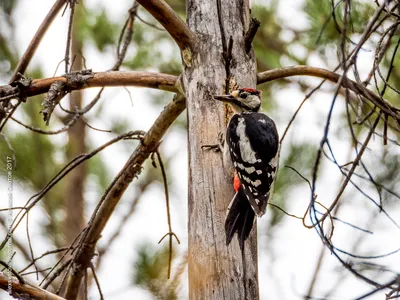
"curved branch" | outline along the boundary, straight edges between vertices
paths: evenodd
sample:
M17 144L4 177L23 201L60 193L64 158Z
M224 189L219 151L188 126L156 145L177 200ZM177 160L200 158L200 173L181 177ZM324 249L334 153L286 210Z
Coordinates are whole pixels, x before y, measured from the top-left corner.
M188 27L185 23L169 5L165 1L161 0L137 0L137 2L143 6L167 31L172 37L180 48L182 51L186 48L193 48L196 40L197 39L195 35Z
M29 45L13 74L9 82L10 83L14 82L17 78L19 73L23 74L24 73L43 37L53 21L67 1L68 0L58 0L52 7L41 24L35 35Z
M340 75L334 72L330 71L326 69L308 66L302 65L292 66L274 69L263 72L257 74L257 84L260 84L272 81L278 79L282 79L287 77L298 76L311 76L325 79L335 83L340 79Z
M98 211L95 211L88 225L88 233L85 237L81 249L74 258L74 271L71 275L68 282L66 294L66 299L75 299L86 268L90 266L91 260L94 254L94 248L115 208L125 191L134 178L141 172L143 164L147 159L157 148L163 136L170 126L186 107L185 98L181 95L177 94L172 102L169 103L143 138L142 142L135 150L123 168L108 188L100 201Z
M37 79L33 80L30 85L25 88L18 94L13 95L13 97L19 97L17 96L28 97L34 96L48 92L51 85L58 81L65 83L65 90L69 91L95 87L104 87L127 86L145 87L163 90L173 92L180 92L176 86L177 76L160 73L133 71L124 72L120 71L109 71L107 72L101 72L93 73L93 76L87 79L83 85L78 85L74 84L68 85L68 78L65 76ZM11 89L17 91L16 88L9 85L0 86L0 96L4 91L4 93Z
M22 284L18 281L11 279L11 297L18 299L40 299L59 300L63 300L63 298L31 284L28 283ZM7 276L0 272L0 288L6 291L8 291L9 278Z
M293 76L311 76L325 79L335 83L339 82L341 75L331 71L322 68L301 65L297 66L293 66L275 69L263 72L257 74L257 84L260 84L275 80ZM391 116L399 122L400 122L400 118L399 109L388 102L361 84L347 78L343 78L341 81L342 86L349 89L354 92L363 96L379 107L382 111Z

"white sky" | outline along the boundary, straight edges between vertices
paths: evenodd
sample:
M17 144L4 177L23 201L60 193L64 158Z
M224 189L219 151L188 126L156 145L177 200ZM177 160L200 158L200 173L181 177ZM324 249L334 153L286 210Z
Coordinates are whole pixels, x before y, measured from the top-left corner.
M266 236L267 215L258 222L259 232L259 266L261 299L300 299L306 292L321 246L321 242L315 231L304 228L299 220L285 217L272 236ZM141 201L137 211L126 226L120 237L106 255L101 269L98 274L106 299L153 299L147 292L139 288L129 288L122 292L129 284L132 272L131 267L136 247L144 240L156 245L160 237L167 232L164 197L160 186L150 188ZM178 130L172 129L165 137L161 150L167 154L176 153L170 165L171 169L170 174L174 174L174 184L170 187L171 195L173 228L181 240L181 245L177 248L182 252L186 250L187 240L187 164L186 137ZM132 129L148 129L163 107L155 108L148 104L146 90L129 88L133 99L133 107L126 91L118 88L109 88L104 94L103 98L107 108L105 116L125 119L132 123ZM310 139L317 144L322 136L320 115L326 115L331 99L328 94L320 93L305 105L295 124L295 128L286 139L286 142L300 142L304 139ZM332 255L327 254L314 293L317 297L335 282L338 276L347 276L352 280L347 280L331 299L351 299L373 289L362 282L347 274ZM56 18L56 20L43 40L31 64L43 66L46 76L52 76L56 65L63 59L66 33L67 18ZM19 16L16 37L21 54L25 49L45 15L55 1L51 0L36 1L32 6L32 1L21 0L15 15ZM399 247L392 235L399 232L387 229L392 227L381 214L376 219L377 224L373 238L359 247L372 251L367 253L361 250L360 254L379 254L391 251ZM277 91L281 107L272 116L277 122L281 134L304 95L294 87ZM353 192L351 200L343 205L341 218L365 228L370 221L367 207L370 203ZM279 14L289 27L302 28L307 24L306 18L299 14L302 1L280 1ZM320 176L318 200L329 204L337 190L339 179L335 167L327 166L327 171ZM301 216L308 204L308 188L305 184L292 191L288 205L288 211ZM107 161L114 175L121 169L129 155L122 147L114 146L100 155ZM132 1L117 2L103 1L86 1L87 8L98 6L100 2L114 20L120 20ZM338 247L349 250L355 239L359 236L359 232L337 223L334 239ZM86 52L87 66L95 71L105 70L114 64L114 53L99 57L90 47ZM122 216L130 199L134 197L134 189L130 188L107 226L99 244L106 242L118 223L117 216ZM49 250L43 239L38 226L31 226L36 254ZM15 205L24 203L33 193L17 182L14 193ZM97 132L89 131L89 139L92 149L110 139L111 135ZM335 140L333 144L338 150L338 156L344 163L348 155L349 144L344 140ZM391 265L393 269L399 271L399 254L373 262ZM91 214L93 206L99 198L95 192L87 190L87 199L90 206L87 211L87 218ZM101 128L109 128L111 124L105 117L100 120L91 120L91 125ZM39 209L30 219L31 224L44 222ZM96 93L98 89L85 90L85 101L90 101ZM324 63L316 58L311 61L314 66L324 66ZM90 291L92 299L98 299L96 288ZM172 96L167 94L164 98L165 105L169 102ZM383 299L383 293L378 293L372 299ZM62 142L65 136L54 137L54 141ZM400 220L399 210L390 213ZM5 293L0 292L0 299L7 297ZM24 237L23 229L16 236ZM182 294L186 294L186 287L182 288ZM333 120L338 123L338 113ZM5 196L0 188L0 197ZM119 106L111 105L117 101Z

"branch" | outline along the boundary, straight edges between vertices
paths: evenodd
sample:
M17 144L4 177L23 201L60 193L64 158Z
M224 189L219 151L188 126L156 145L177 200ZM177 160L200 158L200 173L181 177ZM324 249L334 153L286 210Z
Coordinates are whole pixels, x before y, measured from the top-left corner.
M400 122L400 118L399 109L395 107L385 100L371 91L361 84L347 78L341 79L341 75L325 69L308 66L298 65L300 66L293 66L275 69L267 71L257 74L257 84L260 84L275 80L293 76L311 76L325 79L335 83L341 82L342 86L349 89L355 93L363 96L379 107L384 112Z
M157 148L163 136L170 126L186 107L185 98L180 95L176 95L173 101L169 103L143 138L142 142L135 150L128 161L104 194L102 199L99 204L99 209L94 214L89 222L88 234L84 237L83 245L81 249L74 258L74 268L68 282L66 294L66 299L75 299L79 290L79 287L84 274L85 269L90 266L91 260L94 254L94 248L115 208L125 191L134 178L141 172L142 166L146 160Z
M45 290L35 286L28 283L22 284L18 281L14 280L11 280L12 289L11 290L11 297L18 299L38 299L60 300L65 299L56 295ZM4 274L0 272L0 288L6 291L8 291L9 278Z
M10 83L14 82L17 78L19 73L23 74L26 70L26 69L32 58L43 37L53 21L67 1L68 0L57 0L46 16L29 45L23 56L14 72L9 82Z
M189 48L193 49L195 44L196 38L195 34L191 31L185 23L177 14L167 3L162 0L137 0L137 2L143 6L167 31L172 37L180 48L182 50Z
M93 75L85 81L83 85L68 84L68 76L63 76L40 79L33 80L30 85L24 88L19 94L12 97L19 97L17 96L28 97L35 96L40 94L47 93L53 83L58 82L66 84L65 89L69 91L95 87L129 86L145 87L157 89L174 92L178 91L175 84L178 77L173 75L159 73L132 71L127 72L117 71L112 71L108 72L101 72L93 73ZM0 96L2 92L6 92L11 90L16 91L16 88L9 85L0 86Z
M249 53L250 49L251 51L252 42L261 23L255 18L251 18L249 28L245 36L245 49L246 53Z

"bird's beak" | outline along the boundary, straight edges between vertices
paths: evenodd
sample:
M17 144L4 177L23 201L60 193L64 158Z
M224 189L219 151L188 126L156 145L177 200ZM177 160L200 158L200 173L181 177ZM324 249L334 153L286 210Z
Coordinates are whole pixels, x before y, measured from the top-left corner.
M214 99L220 101L231 103L231 102L236 99L231 95L214 95Z

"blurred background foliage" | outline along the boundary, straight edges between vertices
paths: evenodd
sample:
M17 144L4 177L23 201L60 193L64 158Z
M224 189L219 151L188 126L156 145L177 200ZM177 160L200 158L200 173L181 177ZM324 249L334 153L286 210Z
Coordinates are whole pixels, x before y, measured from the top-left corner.
M305 0L302 13L307 19L307 26L300 28L294 24L287 24L280 19L278 12L279 0L273 0L252 6L252 15L262 22L253 44L257 59L258 70L263 71L289 65L309 64L316 59L325 64L326 69L334 69L338 61L335 56L339 49L340 35L343 25L343 1L334 2L334 18L332 14L332 1ZM15 176L32 191L39 191L67 162L66 153L67 141L54 143L45 135L36 134L22 128L13 131L7 128L4 133L12 146L16 149L17 166ZM182 70L178 48L169 36L145 10L139 8L130 49L123 64L123 70L149 70L178 75ZM143 245L134 249L137 258L132 264L132 284L147 290L157 299L177 299L177 288L181 279L177 277L174 281L167 283L165 274L168 266L168 247L156 248L150 245ZM307 178L311 178L311 168L318 145L306 140L299 142L287 142L281 156L279 176L275 184L273 203L287 210L290 193L300 184L306 184L300 176L286 166L292 167ZM83 49L94 46L100 56L109 53L115 54L119 36L127 16L121 17L118 22L110 18L105 8L100 5L89 9L83 6L76 21L80 30L76 36L83 44ZM24 49L19 48L14 38L17 21L14 12L19 0L2 0L0 5L0 80L4 85L10 77ZM63 224L64 216L65 186L62 180L41 202L47 216L41 227L44 235L56 248L64 245ZM264 111L273 116L279 116L282 112L274 91L289 88L295 88L304 93L314 87L306 80L291 78L272 82L261 86L264 100ZM376 6L373 1L361 1L352 1L350 42L361 34ZM374 179L380 184L388 184L393 191L399 179L398 167L399 157L387 150L384 156L376 158L385 169ZM108 170L108 163L99 156L88 161L88 176L92 177L100 196L111 180ZM37 128L46 129L39 113L43 96L37 96L20 107L23 111L23 122ZM268 231L273 232L275 228L282 221L283 213L276 209L269 209L270 219ZM128 131L128 124L121 118L109 120L115 134ZM384 71L388 68L394 48L399 39L396 34L380 66ZM165 104L166 93L148 91L155 108ZM185 19L185 4L183 0L168 0L166 1ZM384 97L394 104L399 104L399 96L389 89ZM42 71L38 68L25 73L27 77L42 78ZM186 119L184 113L177 122L183 136L186 128ZM395 67L390 82L394 84L400 82L400 71ZM65 123L65 113L54 116L60 128ZM9 150L4 140L0 138L0 153L5 153ZM374 51L376 46L371 41L365 45L365 51ZM392 194L385 191L385 202L393 203ZM152 181L161 185L162 181L159 175L150 176ZM356 135L360 136L365 130L362 126L356 127ZM94 113L95 118L102 110L101 101ZM155 172L152 168L146 167L143 172ZM167 170L170 157L165 157ZM393 63L400 64L399 55ZM0 172L4 175L5 168L1 165ZM344 123L347 117L344 112L342 116ZM91 146L87 140L86 147L91 150ZM357 119L355 113L351 113L351 117ZM0 163L6 163L3 156ZM169 176L169 181L173 180L174 176ZM144 183L136 182L138 186Z

